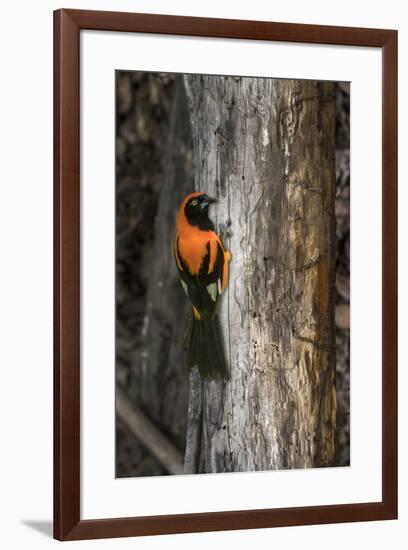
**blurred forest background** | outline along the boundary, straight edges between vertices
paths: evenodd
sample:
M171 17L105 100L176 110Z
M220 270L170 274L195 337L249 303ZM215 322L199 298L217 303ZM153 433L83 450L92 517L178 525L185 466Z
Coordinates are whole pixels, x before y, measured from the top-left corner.
M177 347L189 311L187 302L181 294L170 246L164 253L157 249L155 238L159 233L171 242L176 210L184 195L194 189L192 145L189 116L182 75L117 71L116 76L116 374L117 396L116 435L116 477L133 477L179 473L184 454L187 420L188 394L188 375L184 356ZM350 272L350 175L349 171L350 97L348 83L336 83L336 175L337 191L335 203L337 248L336 279L336 321L337 465L348 466L350 459L350 435L349 431L350 409L350 354L349 288ZM165 283L169 289L164 298L159 291Z

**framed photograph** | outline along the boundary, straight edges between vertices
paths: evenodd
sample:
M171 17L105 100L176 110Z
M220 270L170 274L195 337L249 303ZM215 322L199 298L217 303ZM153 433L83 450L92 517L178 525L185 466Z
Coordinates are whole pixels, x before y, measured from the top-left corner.
M54 537L67 540L392 519L397 518L397 31L389 30L62 9L54 12L54 181L55 367L54 384Z

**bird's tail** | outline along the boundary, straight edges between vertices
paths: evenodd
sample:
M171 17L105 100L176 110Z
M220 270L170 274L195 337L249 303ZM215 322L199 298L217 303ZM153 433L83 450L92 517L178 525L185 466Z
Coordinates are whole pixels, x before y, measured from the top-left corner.
M206 318L196 319L194 316L189 322L182 344L183 348L187 351L187 361L189 369L197 365L200 375L211 379L224 378L228 378L228 373L227 369L221 333L217 314L212 318Z

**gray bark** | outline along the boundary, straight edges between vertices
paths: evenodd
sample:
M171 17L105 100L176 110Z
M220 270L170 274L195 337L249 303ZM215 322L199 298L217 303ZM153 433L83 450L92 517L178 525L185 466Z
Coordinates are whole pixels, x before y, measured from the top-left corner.
M220 199L219 205L212 211L212 218L218 227L230 220L232 235L226 243L232 254L229 284L221 303L221 322L231 377L229 381L203 381L196 371L191 371L185 473L242 471L333 466L335 453L336 411L334 313L333 293L335 260L335 233L334 200L335 195L334 142L335 128L333 84L321 82L190 75L185 78L192 126L196 189L204 191Z

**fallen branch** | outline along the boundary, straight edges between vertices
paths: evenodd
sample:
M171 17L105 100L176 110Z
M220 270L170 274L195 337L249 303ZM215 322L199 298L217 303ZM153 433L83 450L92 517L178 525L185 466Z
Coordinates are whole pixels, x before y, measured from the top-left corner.
M155 457L169 473L179 475L184 473L183 457L179 450L170 442L150 419L138 408L130 401L121 388L117 385L116 392L116 409L117 413L120 418L137 438Z

